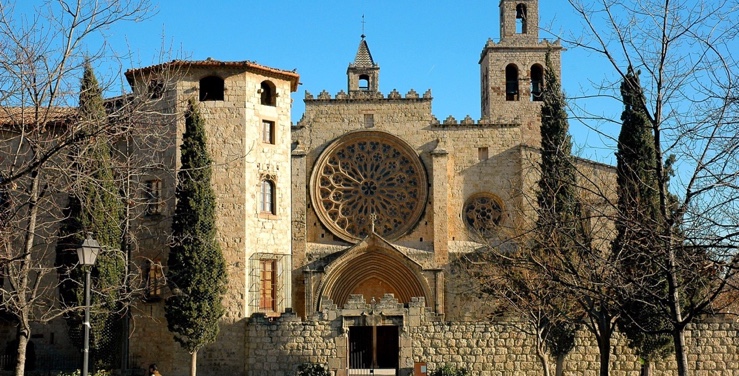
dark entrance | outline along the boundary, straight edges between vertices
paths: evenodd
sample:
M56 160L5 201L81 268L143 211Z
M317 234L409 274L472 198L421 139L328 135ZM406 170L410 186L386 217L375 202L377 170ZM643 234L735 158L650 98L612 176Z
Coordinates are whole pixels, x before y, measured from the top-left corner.
M351 369L397 369L399 356L399 337L398 326L353 326L349 328L349 361Z

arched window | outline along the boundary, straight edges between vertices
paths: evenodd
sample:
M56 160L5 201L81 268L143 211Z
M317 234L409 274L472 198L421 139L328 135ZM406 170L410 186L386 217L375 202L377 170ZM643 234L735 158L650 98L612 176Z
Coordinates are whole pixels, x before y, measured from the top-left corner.
M149 84L147 90L149 95L151 99L158 99L162 98L164 91L164 82L161 80L156 79L152 79Z
M275 106L275 92L276 94L275 85L271 82L266 80L261 83L261 99L260 104L270 106Z
M208 76L201 79L199 83L199 97L200 101L220 101L224 100L224 81L221 77L215 76Z
M359 78L359 90L365 91L369 91L369 76L367 75L360 75Z
M543 67L538 64L534 64L531 68L530 76L531 80L531 101L543 101Z
M506 68L506 101L515 101L519 100L519 92L518 71L518 67L514 64L509 64Z
M261 184L260 199L260 212L267 214L276 214L275 205L275 186L273 181L267 180L262 180Z
M527 10L525 4L518 4L516 7L516 33L521 34L527 34Z

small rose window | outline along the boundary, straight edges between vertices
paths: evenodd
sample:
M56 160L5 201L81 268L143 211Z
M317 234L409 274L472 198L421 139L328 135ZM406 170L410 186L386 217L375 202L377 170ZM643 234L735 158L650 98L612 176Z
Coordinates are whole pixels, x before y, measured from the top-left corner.
M485 237L492 236L496 231L499 226L504 220L504 211L502 201L496 196L489 193L479 193L472 196L466 201L463 211L463 218L466 225L470 231L477 235Z

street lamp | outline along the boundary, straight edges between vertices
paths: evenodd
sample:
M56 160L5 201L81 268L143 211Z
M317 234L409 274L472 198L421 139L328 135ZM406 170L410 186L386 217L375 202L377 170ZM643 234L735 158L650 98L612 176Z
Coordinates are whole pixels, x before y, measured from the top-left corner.
M83 359L82 372L81 376L88 376L89 350L90 313L90 280L92 267L101 248L99 243L94 239L92 237L92 233L88 233L86 238L77 250L79 264L85 268L85 283L84 287L85 291L85 315L83 324L84 328L84 340Z

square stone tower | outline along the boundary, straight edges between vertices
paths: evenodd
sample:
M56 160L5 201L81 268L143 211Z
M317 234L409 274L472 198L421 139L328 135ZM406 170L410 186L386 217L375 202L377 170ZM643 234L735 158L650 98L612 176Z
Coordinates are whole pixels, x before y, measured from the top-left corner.
M141 178L141 193L151 203L135 225L138 244L142 257L151 261L145 267L147 299L138 309L148 315L137 320L130 340L132 359L147 359L154 353L161 367L175 374L185 374L188 362L168 331L164 314L164 300L171 292L156 280L162 278L169 250L167 241L175 205L174 194L185 120L184 115L188 100L194 100L205 121L208 147L213 163L212 185L216 196L216 216L217 238L227 263L227 291L223 298L225 314L221 321L219 338L204 360L212 372L222 374L243 374L242 355L245 351L244 327L246 319L256 313L273 317L291 308L291 175L290 164L291 122L291 93L297 89L299 77L297 73L263 66L249 61L220 61L209 59L201 61L178 61L127 71L126 75L135 92L148 94L162 118L151 122L152 126L169 128L163 150L140 150L143 155L154 155L160 168ZM151 338L157 338L156 344L151 343Z
M488 40L481 53L480 60L481 105L482 119L486 122L521 126L521 136L524 144L535 147L539 146L540 107L546 55L549 51L553 68L559 77L561 68L560 55L562 48L559 41L551 42L538 40L538 0L500 0L500 42Z

